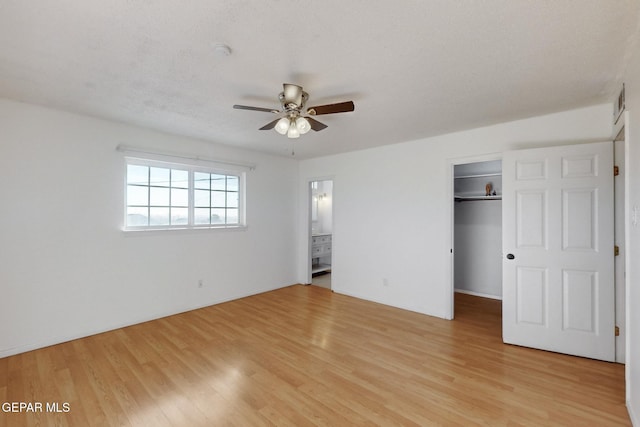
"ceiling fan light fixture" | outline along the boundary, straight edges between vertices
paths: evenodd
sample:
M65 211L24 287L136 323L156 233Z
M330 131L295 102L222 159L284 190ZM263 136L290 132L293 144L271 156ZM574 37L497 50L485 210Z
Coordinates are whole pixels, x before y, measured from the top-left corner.
M303 117L298 117L295 122L296 127L300 134L305 134L311 130L311 127L309 121Z
M275 126L275 129L279 134L286 135L290 128L290 122L288 118L283 117L279 120Z
M290 138L299 138L300 134L301 134L297 127L292 123L287 132L287 137Z

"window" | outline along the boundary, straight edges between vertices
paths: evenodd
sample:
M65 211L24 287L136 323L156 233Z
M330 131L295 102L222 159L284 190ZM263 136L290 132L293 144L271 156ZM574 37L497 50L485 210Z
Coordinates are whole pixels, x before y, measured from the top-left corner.
M194 221L196 225L238 224L239 220L239 176L210 173L194 172Z
M160 162L154 162L137 159L127 159L126 182L125 230L146 229L195 228L239 227L244 226L242 197L244 177L242 173L231 173L205 169L193 166Z

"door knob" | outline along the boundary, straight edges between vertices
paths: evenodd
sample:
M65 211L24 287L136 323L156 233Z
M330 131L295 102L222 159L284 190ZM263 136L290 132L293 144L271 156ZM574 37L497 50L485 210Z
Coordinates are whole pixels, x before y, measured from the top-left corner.
M512 254L507 254L506 258L510 260L516 259L514 258L516 257Z

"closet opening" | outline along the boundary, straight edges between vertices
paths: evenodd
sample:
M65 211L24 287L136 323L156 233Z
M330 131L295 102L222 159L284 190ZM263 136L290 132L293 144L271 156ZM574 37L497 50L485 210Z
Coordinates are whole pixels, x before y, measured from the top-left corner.
M498 316L501 325L502 268L502 160L491 160L457 164L453 168L453 261L454 317L474 317L489 316L494 323Z
M309 230L310 230L311 253L310 257L311 273L311 284L320 287L331 289L332 244L333 237L332 233L333 225L333 180L310 181L310 201L311 205L310 210L311 214Z

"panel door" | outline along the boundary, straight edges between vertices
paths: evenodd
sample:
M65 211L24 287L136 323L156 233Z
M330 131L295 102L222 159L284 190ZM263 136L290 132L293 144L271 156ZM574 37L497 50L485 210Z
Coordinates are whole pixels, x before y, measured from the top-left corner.
M503 161L503 342L613 362L615 355L614 321L615 317L613 241L613 147L611 142L606 142L506 152Z

